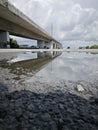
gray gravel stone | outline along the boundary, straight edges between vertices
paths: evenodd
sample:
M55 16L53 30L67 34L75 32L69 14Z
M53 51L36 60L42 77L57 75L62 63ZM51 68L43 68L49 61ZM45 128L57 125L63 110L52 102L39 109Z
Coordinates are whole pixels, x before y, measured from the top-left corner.
M39 94L25 90L17 91L9 93L6 86L2 85L0 85L0 130L25 130L23 129L32 130L79 130L97 130L98 126L98 115L97 98L92 97L94 98L92 100L88 100L74 94L68 92L60 91L55 91L47 93L43 93Z

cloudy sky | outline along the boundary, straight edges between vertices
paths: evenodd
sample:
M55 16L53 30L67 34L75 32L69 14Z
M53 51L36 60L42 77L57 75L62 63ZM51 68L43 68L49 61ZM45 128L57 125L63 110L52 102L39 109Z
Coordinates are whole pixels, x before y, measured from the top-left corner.
M86 45L89 43L91 44L96 43L98 44L98 0L16 0L8 0L13 4L31 19L43 28L50 34L51 34L51 25L53 25L53 36L65 46L66 46L68 42L73 46L76 44L79 45L83 43ZM22 38L21 41L23 41Z

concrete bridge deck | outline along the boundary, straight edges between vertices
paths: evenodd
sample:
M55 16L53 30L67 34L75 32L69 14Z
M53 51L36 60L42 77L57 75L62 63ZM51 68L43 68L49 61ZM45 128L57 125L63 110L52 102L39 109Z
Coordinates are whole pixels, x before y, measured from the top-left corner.
M33 40L38 40L50 43L51 45L51 41L52 41L57 44L61 45L58 41L51 36L43 29L31 20L19 10L12 5L8 0L0 0L0 30L9 32L9 34L22 37L26 38L35 39ZM46 46L44 42L44 44L40 42L39 44L43 44L42 48L44 46ZM57 46L55 45L54 45L55 47L54 48ZM39 46L40 48L42 47L40 46ZM2 35L1 37L3 37Z

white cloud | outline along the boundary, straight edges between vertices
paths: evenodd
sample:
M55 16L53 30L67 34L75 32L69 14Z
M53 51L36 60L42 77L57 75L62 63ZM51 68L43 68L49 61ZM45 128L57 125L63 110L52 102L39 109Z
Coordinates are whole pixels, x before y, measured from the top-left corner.
M8 0L12 3L24 13L31 19L42 27L49 33L51 33L51 24L53 24L53 35L56 39L61 41L72 40L84 40L89 41L93 40L94 41L98 40L98 12L97 8L98 4L98 0L60 0L20 0Z

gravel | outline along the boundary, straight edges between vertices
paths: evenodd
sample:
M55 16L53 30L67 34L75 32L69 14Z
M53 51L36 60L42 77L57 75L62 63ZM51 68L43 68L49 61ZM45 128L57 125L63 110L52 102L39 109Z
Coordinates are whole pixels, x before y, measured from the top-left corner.
M98 99L93 97L92 97L91 101L90 99L88 100L74 94L68 92L58 91L54 91L46 93L39 93L41 94L36 93L26 90L16 91L9 93L6 85L2 84L0 84L0 130L97 130L98 128Z

